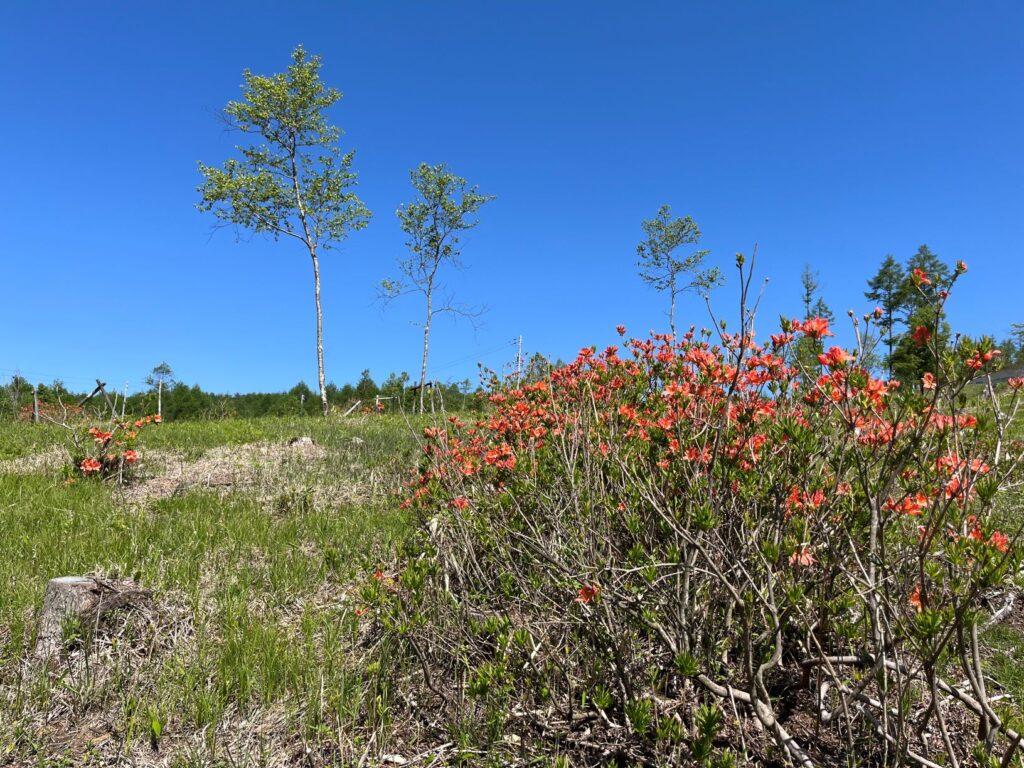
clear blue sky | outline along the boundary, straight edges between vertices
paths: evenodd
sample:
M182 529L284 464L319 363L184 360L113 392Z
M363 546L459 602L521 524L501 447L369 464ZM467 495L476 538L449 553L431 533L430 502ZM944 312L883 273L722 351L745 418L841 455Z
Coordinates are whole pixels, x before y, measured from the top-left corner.
M18 369L34 381L62 378L75 389L97 377L136 388L152 366L165 359L182 379L218 391L279 390L315 378L312 278L308 257L296 243L236 238L196 211L197 159L218 164L230 155L235 137L223 133L214 114L238 95L244 67L267 74L283 70L296 43L323 57L323 79L346 94L331 116L356 152L361 195L376 217L323 265L327 374L340 385L368 367L380 382L390 371L418 369L420 307L412 298L384 310L375 301L377 285L404 252L394 208L409 197L408 169L422 161L444 162L496 197L465 244L466 271L449 277L457 296L490 306L482 327L437 323L431 369L440 379L475 377L475 359L497 366L515 355L511 340L522 333L527 350L568 357L585 344L613 343L619 322L636 332L665 328L665 301L638 281L634 263L640 223L664 203L698 220L713 258L730 272L734 253L759 244L761 275L770 277L758 331L770 332L779 313L797 314L801 267L813 263L832 309L865 311L864 284L887 252L904 259L924 242L946 260L965 259L971 268L950 310L955 329L1001 336L1024 318L1022 248L1024 244L1024 7L1020 2L762 2L253 2L87 3L6 2L0 10L1 167L0 192L0 378ZM707 323L699 301L684 301L681 323ZM715 297L722 314L734 307L734 280Z

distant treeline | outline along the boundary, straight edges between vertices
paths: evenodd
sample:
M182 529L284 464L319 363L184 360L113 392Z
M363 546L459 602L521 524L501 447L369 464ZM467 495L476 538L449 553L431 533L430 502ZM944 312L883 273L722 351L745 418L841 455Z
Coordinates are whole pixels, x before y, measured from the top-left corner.
M203 390L200 385L175 381L169 367L162 365L161 409L163 418L170 420L214 419L296 415L316 416L320 413L319 396L303 381L285 392L221 394ZM359 402L357 410L380 408L384 412L411 412L418 404L418 392L410 387L408 373L391 374L378 386L368 370L364 370L356 384L348 383L340 387L332 383L326 387L332 410L344 412ZM465 380L461 382L438 383L429 390L426 409L430 410L431 395L436 409L463 411L480 409L483 405L483 391ZM33 406L33 383L16 374L0 390L0 419L31 418ZM49 384L37 384L39 408L43 415L60 420L64 405L72 415L82 412L75 406L90 393L69 390L60 380ZM158 381L153 380L151 388L129 395L124 405L125 413L133 415L157 413ZM110 413L110 407L101 395L95 395L84 407L86 413ZM121 396L112 387L106 391L118 413L122 409Z

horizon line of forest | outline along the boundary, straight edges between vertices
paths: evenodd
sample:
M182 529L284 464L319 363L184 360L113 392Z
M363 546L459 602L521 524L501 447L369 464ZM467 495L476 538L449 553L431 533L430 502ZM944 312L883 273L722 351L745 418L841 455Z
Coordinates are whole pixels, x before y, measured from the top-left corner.
M936 329L940 351L956 341L944 316L926 296L945 289L954 271L924 244L903 264L888 254L874 276L868 280L864 298L877 305L876 335L870 340L873 350L864 362L870 367L906 384L916 384L923 374L935 368L934 352L928 347L914 342L913 329L922 326ZM163 361L145 378L147 389L130 393L123 405L127 413L139 414L155 410L158 387L162 392L162 416L172 420L211 418L316 415L321 408L316 392L303 379L286 391L218 393L177 380L171 367ZM379 384L367 368L355 383L325 385L331 405L346 408L357 402L365 407L381 403L386 411L414 411L418 392L407 372L392 372ZM48 384L31 382L16 372L4 387L0 402L0 418L30 417L34 388L41 408L74 404L88 393L71 391L59 378ZM432 383L436 400L452 410L478 410L483 407L484 386L466 379ZM832 323L836 317L820 293L817 275L808 264L801 275L803 319L822 317ZM976 341L988 341L1000 351L1004 367L1024 366L1024 323L1013 324L1010 335L1001 340L985 335ZM564 364L537 353L516 364L514 374L531 381ZM817 369L824 342L808 338L796 346L793 356L808 369ZM914 272L926 274L931 282L922 293L914 283Z

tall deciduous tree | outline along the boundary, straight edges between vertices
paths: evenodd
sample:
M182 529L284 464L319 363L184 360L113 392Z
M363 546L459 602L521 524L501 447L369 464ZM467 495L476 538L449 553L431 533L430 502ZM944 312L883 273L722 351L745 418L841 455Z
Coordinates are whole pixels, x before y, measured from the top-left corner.
M875 276L868 281L869 290L864 295L870 301L875 302L882 311L882 316L878 324L880 333L885 340L888 352L886 359L886 364L890 378L892 374L892 358L896 334L895 327L899 319L899 313L906 299L906 275L902 266L892 255L887 255Z
M197 188L202 196L197 208L214 213L219 222L271 235L275 239L285 236L301 243L311 259L314 278L316 313L316 342L319 392L324 416L329 411L323 359L323 316L321 304L320 255L368 223L370 214L353 190L357 176L352 170L354 151L342 153L337 144L342 131L328 122L324 113L342 97L340 91L325 86L320 78L320 57L309 57L301 45L292 52L292 64L285 73L263 76L244 71L243 100L229 102L223 113L227 126L251 137L249 144L236 147L239 156L226 161L221 168L198 164L205 181Z
M701 234L700 229L691 217L672 218L670 205L662 205L653 219L641 221L641 226L646 238L637 245L639 274L642 280L655 289L669 294L669 322L671 333L676 334L675 313L678 296L683 292L690 290L709 290L721 280L717 268L701 270L702 264L710 251L696 249L680 259L675 253L683 246L699 244Z
M382 280L381 297L386 301L411 293L421 293L425 300L421 373L419 384L419 408L422 413L426 386L430 334L433 318L443 313L472 318L478 317L481 311L454 304L450 294L438 295L438 291L444 292L443 284L439 281L441 268L445 266L461 267L460 235L478 225L476 216L483 205L495 197L479 193L477 185L470 187L465 179L454 174L445 164L431 165L424 163L409 173L417 196L415 200L398 208L397 215L402 229L408 237L406 244L411 256L398 262L399 277Z

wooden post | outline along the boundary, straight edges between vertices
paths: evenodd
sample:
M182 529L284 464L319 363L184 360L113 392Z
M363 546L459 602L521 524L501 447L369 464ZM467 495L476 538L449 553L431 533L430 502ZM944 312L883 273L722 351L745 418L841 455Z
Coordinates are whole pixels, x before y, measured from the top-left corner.
M32 423L39 423L40 420L38 394L38 385L33 385L33 400Z
M162 379L158 381L158 401L157 414L162 420Z
M112 419L117 417L116 409L105 389L106 383L96 378L97 385L96 389L83 401L83 403L94 396L97 393L101 393L103 396L107 405L111 410Z
M124 395L122 400L121 415L122 421L125 416L125 411L128 394L128 382L125 382L124 391Z

